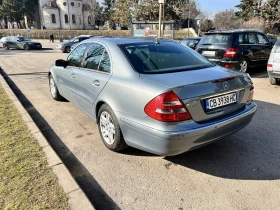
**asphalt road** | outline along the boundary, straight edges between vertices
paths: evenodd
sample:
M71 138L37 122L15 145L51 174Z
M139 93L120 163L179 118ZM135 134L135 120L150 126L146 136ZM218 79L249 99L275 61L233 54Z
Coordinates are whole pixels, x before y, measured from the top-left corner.
M157 156L131 148L121 154L112 152L105 148L99 136L98 129L94 122L77 108L69 102L57 102L52 99L49 92L47 74L49 66L57 59L64 58L68 55L52 50L32 51L4 50L0 48L0 64L10 82L26 108L37 123L49 141L61 157L77 181L82 187L96 209L161 209L255 209L280 209L280 86L270 86L265 70L254 69L258 72L252 74L255 87L255 99L258 106L258 110L251 124L234 135L203 148L172 157L163 157ZM51 48L45 44L44 48Z

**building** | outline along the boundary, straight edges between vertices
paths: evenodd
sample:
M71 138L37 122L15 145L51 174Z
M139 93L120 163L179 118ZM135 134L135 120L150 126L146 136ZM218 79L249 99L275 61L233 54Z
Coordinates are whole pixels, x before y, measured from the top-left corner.
M39 0L39 8L41 27L48 29L76 29L80 30L85 29L94 29L95 22L94 15L94 5L96 4L96 0Z

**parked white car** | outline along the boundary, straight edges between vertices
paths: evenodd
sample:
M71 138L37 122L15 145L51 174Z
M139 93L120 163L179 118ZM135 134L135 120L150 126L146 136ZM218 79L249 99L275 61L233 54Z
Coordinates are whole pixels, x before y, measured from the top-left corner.
M271 51L267 66L267 69L269 77L270 83L273 85L280 84L280 40L278 40L275 44L272 50Z

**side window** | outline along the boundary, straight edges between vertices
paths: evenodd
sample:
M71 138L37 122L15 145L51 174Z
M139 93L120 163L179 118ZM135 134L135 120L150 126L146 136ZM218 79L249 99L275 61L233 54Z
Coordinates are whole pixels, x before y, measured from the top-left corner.
M110 59L108 54L106 50L105 50L103 54L102 60L101 60L99 68L99 71L105 72L109 73L111 70Z
M269 42L267 38L263 35L261 34L257 34L259 44L269 44Z
M98 67L102 56L105 49L102 45L96 43L91 45L88 51L86 59L85 59L83 67L86 68L93 70L98 70Z
M246 33L245 35L244 33L244 38L245 44L257 44L257 42L258 44L257 39L254 33Z
M245 44L244 40L244 36L243 35L245 34L241 33L243 34L238 34L238 43L241 44Z
M83 59L83 57L84 53L87 48L88 44L84 43L86 44L82 44L75 48L68 57L67 60L69 62L69 66L72 66L79 67Z

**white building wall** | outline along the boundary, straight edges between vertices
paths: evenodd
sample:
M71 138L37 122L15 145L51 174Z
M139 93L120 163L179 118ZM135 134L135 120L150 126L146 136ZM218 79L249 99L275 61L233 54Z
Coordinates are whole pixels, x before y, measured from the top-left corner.
M58 29L56 28L65 29L78 29L78 30L85 29L94 29L94 26L93 26L95 22L94 17L90 18L92 19L91 24L89 24L88 17L89 15L93 17L93 12L86 11L82 12L83 4L93 5L91 4L97 0L56 0L57 6L58 4L59 9L49 9L41 8L47 4L50 0L39 0L39 4L41 9L41 18L42 26L44 26L48 29ZM56 23L54 24L52 23L51 18L51 14L55 14L56 18ZM68 23L66 22L65 21L65 15L68 15ZM73 22L73 15L75 15L76 23Z
M44 23L43 25L48 29L54 29L61 28L60 24L60 20L59 11L58 9L43 9L43 17L44 17L43 19ZM52 14L54 14L55 15L56 23L52 23Z

